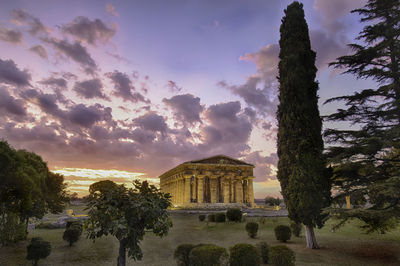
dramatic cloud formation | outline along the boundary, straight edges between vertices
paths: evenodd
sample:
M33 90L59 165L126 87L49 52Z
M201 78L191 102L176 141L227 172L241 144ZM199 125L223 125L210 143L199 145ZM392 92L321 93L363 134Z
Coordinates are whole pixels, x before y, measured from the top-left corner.
M124 73L120 72L116 70L113 72L106 73L106 77L108 77L113 82L114 86L114 95L118 97L120 97L125 101L131 101L135 103L140 102L149 103L149 100L146 100L144 96L136 91L136 89L133 85L132 82L126 73Z
M183 121L181 122L188 125L192 125L196 122L202 122L199 114L203 111L204 107L200 103L200 98L196 97L191 94L184 94L182 95L176 95L169 99L162 99L165 104L173 109L174 114L176 121Z
M80 42L70 43L66 40L59 40L55 38L45 38L44 41L50 44L61 54L66 56L81 65L82 68L89 74L93 74L98 68L96 63L87 50L86 47L82 46Z
M133 120L135 126L136 126L142 129L148 130L154 132L159 132L163 134L165 134L168 128L168 127L163 117L153 112L150 112L138 117Z
M276 168L278 161L278 157L276 153L273 153L267 156L262 156L259 151L255 151L250 153L245 156L245 160L250 163L257 166L254 170L254 174L257 178L255 181L260 182L268 180L272 180L276 179Z
M50 30L37 18L33 16L24 10L22 9L14 9L11 14L13 23L20 26L27 26L29 27L28 32L33 35L42 34L46 34L50 32Z
M115 35L116 29L115 24L112 28L108 28L102 20L96 19L92 21L88 17L78 16L73 21L66 25L62 26L62 31L67 34L71 35L76 38L76 39L93 45L99 42L105 43Z
M0 82L12 85L19 86L29 86L30 84L31 76L28 71L29 70L20 70L17 66L13 60L4 60L0 59Z
M87 99L97 98L104 99L108 99L106 95L102 92L103 85L100 79L96 78L95 79L87 80L80 82L76 82L74 86L74 91L80 96Z
M19 120L26 116L27 114L26 107L24 101L20 99L17 99L10 95L6 89L0 87L0 117L6 116L8 115L15 116L17 117L13 119Z
M177 83L171 80L169 80L167 84L167 89L168 87L169 91L173 93L177 93L182 91L182 88L177 85Z
M79 104L72 107L70 111L68 112L67 116L70 120L72 122L81 126L88 128L95 124L96 122L103 121L112 121L112 116L111 111L113 110L109 107L105 107L99 104L96 104L88 107L82 104Z
M30 47L30 49L29 50L35 53L41 57L41 58L46 59L48 58L47 52L45 48L41 45L37 45Z
M8 29L2 26L0 26L0 40L16 44L18 44L22 42L22 34L20 31L12 29Z

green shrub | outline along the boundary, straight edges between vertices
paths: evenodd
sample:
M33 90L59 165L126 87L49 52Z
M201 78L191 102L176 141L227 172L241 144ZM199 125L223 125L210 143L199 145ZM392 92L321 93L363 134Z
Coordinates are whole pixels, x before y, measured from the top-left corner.
M258 223L254 222L248 222L245 227L246 230L248 234L251 238L255 238L257 234L258 230Z
M241 222L242 218L242 211L238 208L228 208L227 213L226 211L226 216L229 221L240 222Z
M192 249L197 246L190 244L181 244L176 248L174 253L174 257L177 262L177 265L180 266L189 266L189 255Z
M266 264L268 263L269 259L269 248L268 244L264 241L260 242L256 245L256 246L258 250L261 257L263 263Z
M67 221L66 222L66 228L70 228L72 226L78 226L82 228L83 226L81 222L82 221L76 220L69 220Z
M242 265L251 266L256 266L260 265L260 256L258 252L257 248L250 244L237 244L229 248L230 252L230 266L244 266Z
M221 223L226 221L226 218L225 213L219 213L215 214L215 220L217 223Z
M199 221L201 221L201 222L205 220L206 216L207 215L201 214L199 216Z
M208 222L215 222L216 218L215 220L215 214L208 214L207 218L208 220Z
M192 249L189 255L190 266L227 266L229 261L228 253L225 248L210 244L197 246Z
M295 223L291 223L290 227L292 232L294 236L299 237L300 237L301 231L302 231L302 227L301 224Z
M278 266L294 266L295 264L295 253L289 248L283 245L280 245L276 246L272 246L270 247L269 256L269 261L271 265Z
M41 229L58 229L58 227L50 222L43 222L39 223L37 226L36 224L36 228Z
M78 241L82 233L82 227L80 227L77 225L72 225L64 231L63 238L65 241L69 242L69 246L72 246L72 244Z
M45 258L49 256L51 252L51 247L50 242L44 241L42 238L38 237L34 237L36 238L32 238L30 243L27 247L27 255L26 259L28 260L32 260L34 261L34 265L37 265L38 261Z
M267 222L266 221L265 217L262 216L257 219L258 223L263 225Z
M279 225L274 228L276 239L282 241L280 242L285 242L291 238L291 230L289 226L285 225Z
M0 242L3 246L11 243L15 243L21 240L27 239L26 238L26 225L25 223L21 223L19 218L16 214L9 212L4 214L3 215L2 219L0 222Z

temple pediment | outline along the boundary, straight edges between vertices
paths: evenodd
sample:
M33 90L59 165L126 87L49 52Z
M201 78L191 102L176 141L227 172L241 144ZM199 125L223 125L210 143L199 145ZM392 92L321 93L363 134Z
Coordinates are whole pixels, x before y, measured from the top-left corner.
M189 161L184 163L185 164L215 164L234 165L247 165L252 166L252 165L243 161L232 158L228 156L222 155L218 155L216 156L215 156L198 160Z

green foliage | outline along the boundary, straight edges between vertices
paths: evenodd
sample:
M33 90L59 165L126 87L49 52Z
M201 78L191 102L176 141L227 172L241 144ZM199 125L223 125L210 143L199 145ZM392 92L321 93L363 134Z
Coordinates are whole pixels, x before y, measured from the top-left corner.
M216 213L215 216L215 222L220 223L224 222L226 221L226 217L225 213Z
M37 227L35 228L40 229L58 229L59 227L50 222L41 222L35 226Z
M258 223L254 222L247 222L245 228L248 234L251 238L255 238L257 234L258 230Z
M20 223L24 224L26 229L30 217L42 218L46 212L50 211L54 213L58 213L62 211L64 205L67 201L64 180L62 175L54 174L50 172L46 164L41 157L34 153L23 150L14 150L6 141L0 141L0 229L9 226L4 224L8 216L12 217L12 213L18 216Z
M330 172L326 167L326 162L323 156L323 142L321 134L322 122L318 108L318 98L317 94L318 84L315 80L317 69L315 65L316 54L311 48L308 29L302 3L294 2L286 8L280 29L281 37L279 42L280 46L279 79L280 84L279 91L279 104L277 113L278 127L278 155L279 159L277 176L280 182L283 196L288 212L289 218L295 222L305 224L312 228L316 226L322 227L328 215L322 213L323 208L330 206L331 200L331 191Z
M189 266L189 255L191 251L197 245L189 244L180 244L175 250L174 254L174 258L177 262L177 265L180 266Z
M240 222L241 222L242 218L242 211L238 208L228 208L227 212L226 213L226 217L227 217L229 221Z
M199 216L199 221L201 221L201 222L205 220L206 216L207 215L201 214Z
M281 242L285 242L291 238L291 230L289 226L285 225L279 225L274 228L275 235L277 240L280 240Z
M149 185L146 181L142 182L134 181L134 188L127 188L123 185L118 185L110 181L103 181L97 182L90 186L90 194L87 202L89 219L84 223L90 240L110 234L116 237L120 243L120 252L118 260L120 265L125 265L125 251L128 250L128 257L140 260L143 255L140 247L140 243L144 236L145 232L152 231L154 235L162 237L167 234L172 224L168 214L167 209L171 204L170 195L163 193L153 185Z
M256 246L258 250L261 257L262 261L264 264L268 264L269 258L269 245L264 241L258 242Z
M0 217L0 219L2 219L0 223L0 241L2 245L3 246L4 246L10 243L15 243L26 238L26 235L25 224L21 223L17 215L11 212L7 213L6 213Z
M269 256L270 264L276 266L294 266L295 264L295 254L291 249L286 246L282 245L278 245L276 246L272 246L270 247Z
M250 244L237 244L229 248L230 254L230 266L242 266L244 265L249 266L256 266L260 265L260 255L257 249L257 248Z
M342 101L345 107L328 116L326 120L340 123L344 128L327 129L325 133L326 139L331 143L327 154L330 162L334 167L334 176L333 180L339 203L346 196L359 199L360 205L357 210L349 210L336 207L330 209L330 213L344 222L349 219L356 218L364 222L367 232L379 231L388 229L387 222L392 219L398 220L400 216L400 201L398 200L400 192L400 175L399 171L400 153L400 91L400 42L399 38L400 30L400 18L399 14L400 2L396 0L368 0L367 4L362 8L351 11L361 16L361 22L366 24L357 38L360 42L349 44L352 54L339 57L332 65L336 68L344 69L345 73L353 74L357 78L376 80L377 84L375 88L368 87L351 95L339 96L328 100L327 103ZM370 204L363 206L367 198Z
M65 230L63 234L63 239L68 242L69 242L69 245L72 246L72 244L78 241L82 233L82 228L78 226L74 225L73 225Z
M300 236L302 229L302 225L297 223L293 223L293 221L290 225L291 232L292 232L294 236L299 237L300 237Z
M27 255L26 259L29 260L33 260L35 266L36 264L37 266L38 261L45 258L49 256L51 252L51 247L50 243L51 242L45 241L39 237L34 237L36 238L32 238L30 243L27 247Z
M277 197L276 198L269 196L268 195L265 199L265 204L272 206L279 206L281 203L282 201L283 200Z
M227 266L229 261L228 254L225 248L210 244L205 244L194 247L191 251L189 255L190 266Z
M216 218L215 220L216 217L215 214L208 214L207 218L208 222L215 222Z

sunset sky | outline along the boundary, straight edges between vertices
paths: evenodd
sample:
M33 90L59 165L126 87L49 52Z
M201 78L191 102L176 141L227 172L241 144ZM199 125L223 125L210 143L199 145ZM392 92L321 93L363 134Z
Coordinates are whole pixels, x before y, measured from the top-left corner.
M88 186L95 181L109 179L122 183L129 183L136 178L147 179L156 184L160 174L182 162L219 154L223 154L255 164L255 197L260 198L269 195L278 196L280 189L276 176L276 139L277 75L279 30L285 7L293 1L275 0L178 0L102 1L7 0L0 3L0 136L14 147L36 152L47 162L51 170L64 174L71 190L83 195L87 193ZM303 2L313 48L317 53L318 76L321 114L329 114L337 108L337 104L323 105L325 99L373 86L371 81L359 80L328 67L328 63L350 51L345 45L354 41L363 25L359 23L359 16L348 11L364 6L365 0L308 0Z

